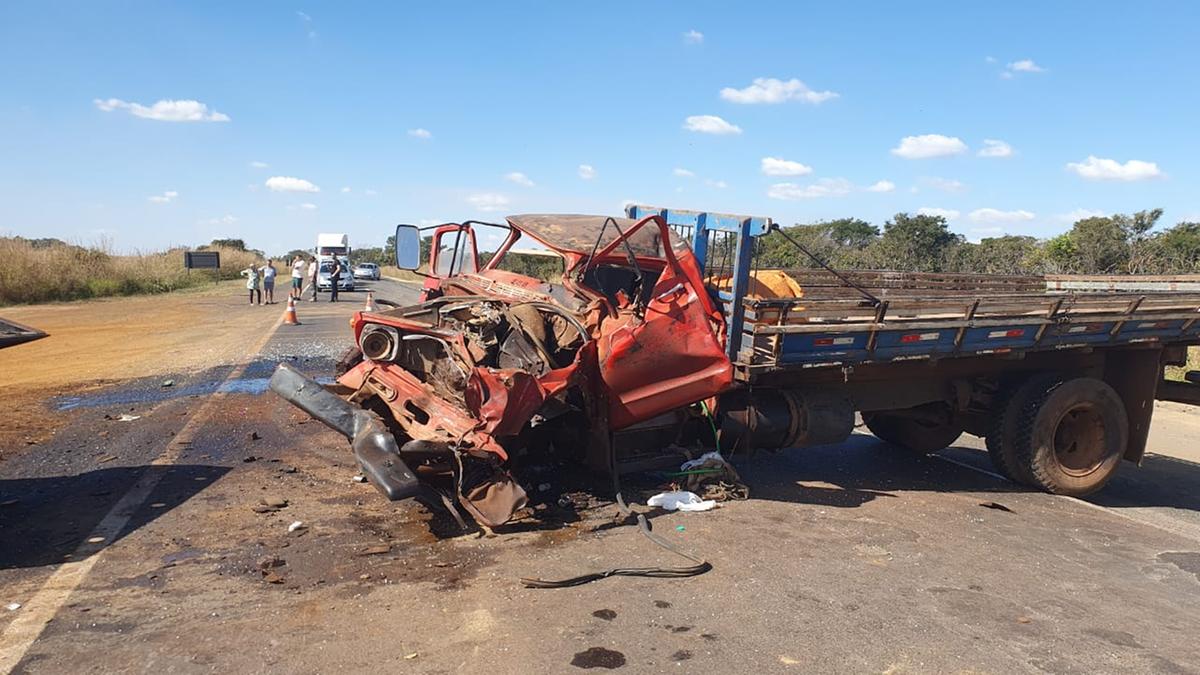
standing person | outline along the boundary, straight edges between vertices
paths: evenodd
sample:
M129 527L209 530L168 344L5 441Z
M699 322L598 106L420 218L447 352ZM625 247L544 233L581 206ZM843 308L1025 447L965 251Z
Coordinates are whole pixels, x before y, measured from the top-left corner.
M330 271L331 290L330 293L330 302L338 302L338 289L343 271L339 258L335 255L332 259L332 265Z
M256 294L257 296L257 304L262 305L262 293L260 289L260 284L259 269L253 261L248 268L241 271L241 274L247 278L246 286L249 296L249 301L251 305L255 304Z
M291 262L291 287L290 296L297 300L301 299L306 261L301 255L296 255Z
M266 265L263 269L263 288L266 300L266 304L275 304L273 293L277 271L273 263L273 259L268 259Z
M314 257L309 264L310 269L309 276L309 281L312 291L310 301L314 302L317 300L319 276L320 272L320 264L319 259Z

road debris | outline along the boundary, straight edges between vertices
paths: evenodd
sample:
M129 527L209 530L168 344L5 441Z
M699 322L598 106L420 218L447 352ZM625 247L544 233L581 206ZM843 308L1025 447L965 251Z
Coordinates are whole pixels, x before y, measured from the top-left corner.
M363 556L367 556L387 554L391 552L391 545L387 544L380 545L372 546L359 551L356 555Z
M669 511L677 510L690 512L697 511L708 511L716 506L715 500L703 500L694 493L686 491L674 491L661 493L654 495L647 500L647 505L662 508Z
M167 379L162 382L160 386L164 388L168 388L174 386L175 383L173 379Z
M356 483L365 483L367 480L365 476L360 474L352 477L352 481Z
M1012 509L1004 505L997 502L991 501L985 501L987 502L982 502L978 505L986 508L1011 513L1015 513Z
M17 611L22 607L21 603L15 602L11 602L5 606L5 609L9 611Z
M288 527L287 530L290 534L298 531L302 531L307 529L307 525L301 521L296 521L292 522Z
M112 421L125 422L129 422L137 420L142 417L139 415L133 415L126 413L120 415L115 417L111 415L105 414L104 419Z
M612 669L623 667L626 663L626 657L620 652L600 647L592 647L584 651L576 653L570 663L574 667L585 669L597 668Z

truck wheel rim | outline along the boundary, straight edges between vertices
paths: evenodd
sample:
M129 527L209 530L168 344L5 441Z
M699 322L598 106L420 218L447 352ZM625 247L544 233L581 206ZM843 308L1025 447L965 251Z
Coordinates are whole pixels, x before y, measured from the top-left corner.
M1055 455L1060 466L1065 473L1075 476L1085 476L1093 472L1105 461L1107 453L1107 437L1103 418L1099 410L1091 403L1077 405L1067 410L1059 420L1055 428L1053 439Z

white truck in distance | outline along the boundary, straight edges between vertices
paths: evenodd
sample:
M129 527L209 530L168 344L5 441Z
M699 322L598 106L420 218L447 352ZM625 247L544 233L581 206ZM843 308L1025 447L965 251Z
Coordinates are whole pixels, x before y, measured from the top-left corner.
M317 237L316 256L319 269L317 281L317 290L322 292L330 290L332 284L330 275L335 257L341 264L342 270L339 282L339 290L353 291L355 286L354 277L352 273L349 258L351 251L348 235L343 233L319 233Z

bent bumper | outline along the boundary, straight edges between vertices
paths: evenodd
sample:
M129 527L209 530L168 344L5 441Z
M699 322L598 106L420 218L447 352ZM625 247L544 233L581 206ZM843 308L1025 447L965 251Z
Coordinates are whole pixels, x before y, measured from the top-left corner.
M280 364L271 377L270 388L283 398L346 437L350 442L354 454L367 479L390 500L401 500L417 496L421 490L418 480L401 459L394 437L372 413L348 403L313 380L285 364Z

